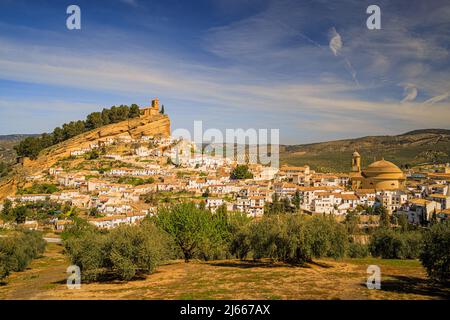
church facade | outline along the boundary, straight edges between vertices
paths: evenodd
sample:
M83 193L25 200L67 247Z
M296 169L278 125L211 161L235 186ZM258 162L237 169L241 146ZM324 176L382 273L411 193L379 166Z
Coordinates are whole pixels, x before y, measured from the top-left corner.
M355 151L352 156L352 163L350 175L351 184L353 190L362 189L389 190L401 190L405 188L405 183L406 179L405 175L400 168L391 162L383 159L372 163L365 170L361 169L361 157L359 153Z

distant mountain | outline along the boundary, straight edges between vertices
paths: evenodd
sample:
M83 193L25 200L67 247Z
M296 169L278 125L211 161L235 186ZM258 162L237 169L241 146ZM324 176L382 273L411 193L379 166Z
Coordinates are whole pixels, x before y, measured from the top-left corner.
M375 160L379 160L383 157L387 160L391 161L401 167L408 167L419 164L430 163L443 163L450 162L450 130L442 129L423 129L408 132L400 135L392 136L369 136L353 139L349 139L309 144L280 146L280 162L292 165L310 165L313 169L325 172L348 172L350 169L351 155L356 150L361 154L362 160L362 165L366 166Z
M38 136L38 134L13 134L9 135L0 135L0 141L19 141L27 137L32 136Z
M348 172L350 168L351 154L356 150L362 155L362 165L366 166L375 160L383 157L401 167L410 166L425 163L443 163L450 162L450 129L420 129L393 136L369 136L358 138L297 145L280 145L280 159L281 163L293 165L309 165L316 170L326 172ZM31 135L13 134L15 135L0 135L0 161L14 162L16 156L13 146L23 139Z
M36 136L32 134L14 134L12 135L0 135L0 162L5 162L10 163L15 161L16 159L16 154L13 148L16 144L27 137L32 136Z

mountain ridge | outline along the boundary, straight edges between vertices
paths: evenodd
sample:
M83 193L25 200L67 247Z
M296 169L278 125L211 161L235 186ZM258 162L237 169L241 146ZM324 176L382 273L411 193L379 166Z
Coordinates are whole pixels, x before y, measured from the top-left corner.
M358 151L362 157L362 164L366 166L374 160L384 158L393 162L400 167L407 168L416 165L430 163L441 163L450 162L450 130L446 129L419 129L396 135L368 136L351 139L345 139L330 141L305 144L291 145L284 145L280 146L280 157L281 163L292 165L303 165L307 164L316 170L328 172L348 172L350 168L351 155L354 151Z

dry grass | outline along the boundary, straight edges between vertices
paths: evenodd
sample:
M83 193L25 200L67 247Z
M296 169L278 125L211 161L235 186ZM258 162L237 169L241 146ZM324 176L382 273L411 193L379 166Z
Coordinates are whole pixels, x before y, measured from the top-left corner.
M258 262L232 260L207 262L194 262L186 263L178 261L159 267L157 272L144 278L128 282L117 281L85 284L78 290L69 290L66 286L66 269L69 264L63 255L61 245L49 244L45 256L34 261L26 271L11 275L0 288L0 299L437 299L450 297L450 289L433 286L427 281L425 272L418 261L412 261L369 259L350 259L339 261L325 259L300 267L266 261ZM380 265L382 273L382 290L368 290L365 285L366 277L366 269L369 264Z

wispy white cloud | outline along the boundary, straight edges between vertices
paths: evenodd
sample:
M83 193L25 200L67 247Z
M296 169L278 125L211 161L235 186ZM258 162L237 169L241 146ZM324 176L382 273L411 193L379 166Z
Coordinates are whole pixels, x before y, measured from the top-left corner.
M330 31L330 36L329 47L335 56L342 56L346 64L346 67L351 76L355 83L359 86L359 82L356 76L357 75L356 70L355 70L347 57L341 54L341 53L343 46L343 42L340 34L336 31L335 27L332 27Z
M428 104L432 105L432 104L447 100L450 96L450 92L448 92L437 96L435 96L425 101L424 104Z
M418 90L415 84L407 83L405 84L400 84L403 86L404 90L404 96L400 103L403 103L413 101L415 100L418 94Z
M330 37L329 46L331 50L335 56L338 56L342 48L343 44L342 39L339 33L337 33L336 29L333 27L330 31Z
M232 127L236 122L235 114L239 113L250 128L258 123L291 131L290 142L301 142L306 135L316 139L332 139L340 133L349 135L394 133L421 127L448 127L450 112L448 97L450 78L447 50L442 37L422 37L409 31L403 20L393 27L388 25L380 32L370 32L358 25L335 24L336 14L333 10L325 11L316 29L307 26L308 17L319 19L304 7L293 9L293 1L277 1L253 15L205 31L199 45L202 59L184 56L175 50L161 49L158 43L132 40L119 29L102 29L101 38L87 37L73 38L69 47L62 46L66 35L33 30L33 38L47 40L43 42L12 40L6 32L0 38L0 79L54 86L67 89L77 88L99 93L120 93L124 95L146 97L157 95L169 98L189 108L184 110L174 104L170 111L174 126L184 126L186 119L178 114L187 114L198 119L219 119L222 125ZM13 116L12 108L31 111L25 108L26 102L19 99L0 104L0 112L8 112L8 116ZM34 97L37 101L36 108L45 106L48 101L41 97ZM405 89L399 105L398 83ZM57 101L60 105L69 106L74 101ZM82 110L95 107L72 104ZM425 103L419 101L422 96L431 96ZM4 125L6 117L0 117L0 126ZM128 50L115 50L119 44ZM72 118L63 114L64 121Z

